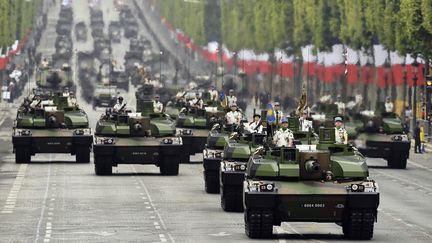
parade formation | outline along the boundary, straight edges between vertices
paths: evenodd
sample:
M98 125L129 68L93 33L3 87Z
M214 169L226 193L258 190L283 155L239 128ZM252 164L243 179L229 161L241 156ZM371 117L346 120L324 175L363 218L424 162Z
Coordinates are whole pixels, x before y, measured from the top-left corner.
M251 79L244 64L219 64L226 58L222 52L214 65L199 58L196 46L179 47L178 39L185 34L169 25L168 31L178 32L176 37L161 29L167 20L159 16L154 1L43 0L34 0L36 22L20 48L22 53L10 59L17 63L26 55L25 66L30 66L31 71L16 69L9 73L9 79L19 79L26 73L13 98L4 95L1 103L0 132L6 139L0 143L0 201L0 222L8 222L0 230L0 242L96 242L175 242L248 241L255 239L274 241L310 241L373 240L396 242L416 241L431 242L432 229L427 222L432 212L426 207L432 194L428 174L432 170L424 129L419 120L409 121L399 111L391 96L376 99L376 105L370 106L360 92L350 97L325 87L318 96L308 75L300 76L299 84L286 87L271 84L269 93L261 73L256 75L257 85L250 85ZM201 1L188 1L191 12ZM345 48L341 55L346 64L349 58ZM75 155L74 164L66 154ZM344 76L350 71L347 64ZM283 82L281 73L277 82Z

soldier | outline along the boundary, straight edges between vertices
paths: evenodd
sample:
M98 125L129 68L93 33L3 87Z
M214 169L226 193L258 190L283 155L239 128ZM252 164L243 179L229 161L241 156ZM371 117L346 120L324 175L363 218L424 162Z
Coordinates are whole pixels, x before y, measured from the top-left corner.
M210 94L210 100L213 101L217 101L218 99L218 92L213 85L210 88L209 92Z
M393 112L394 106L393 102L391 102L390 97L388 97L386 98L385 107L385 112L389 113L392 112Z
M232 104L236 104L237 102L237 98L234 94L234 90L232 89L229 90L229 95L227 97L228 105L230 108Z
M116 104L113 108L113 111L118 113L122 111L126 105L126 103L123 103L123 98L124 97L120 96L117 98L117 102Z
M341 144L348 144L348 134L346 130L342 127L343 123L343 121L342 117L338 116L339 117L335 117L334 122L335 120L335 139L336 143Z
M241 115L242 114L238 111L237 110L237 106L234 102L234 104L231 104L230 109L231 107L231 111L229 111L226 115L227 124L230 125L240 125Z
M274 144L278 147L292 147L294 138L292 131L289 129L288 128L288 120L285 116L282 120L282 127L277 131L273 137L273 144Z
M182 100L184 99L186 95L186 91L185 91L184 87L181 87L180 91L177 92L176 96L176 100Z
M312 128L312 121L308 120L308 113L306 112L304 112L302 117L299 118L300 130L303 131L309 131L309 128L313 129Z
M252 133L263 133L263 126L261 120L261 116L259 114L255 114L254 117L254 121L249 123L247 129Z
M326 91L324 96L321 97L320 100L321 103L329 104L332 103L332 98L329 91Z
M191 107L202 109L203 107L203 101L201 97L200 96L199 92L196 92L196 95L194 99L190 100L190 102L189 103Z
M46 57L42 60L41 64L41 68L44 69L48 69L49 65L49 63Z
M154 113L162 113L163 111L163 105L161 101L160 103L160 97L157 93L154 97L153 103Z
M341 115L345 114L345 112L346 106L344 102L342 102L341 97L339 94L337 97L337 101L334 103L337 105L338 109L338 114L343 114Z

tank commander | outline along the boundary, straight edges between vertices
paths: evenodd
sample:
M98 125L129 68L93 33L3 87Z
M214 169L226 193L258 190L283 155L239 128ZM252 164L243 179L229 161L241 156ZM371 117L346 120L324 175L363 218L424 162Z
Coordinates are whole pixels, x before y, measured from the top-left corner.
M255 114L253 118L254 119L253 121L249 123L247 128L249 132L254 133L263 133L263 127L261 119L261 116L259 114Z
M162 102L160 102L160 97L157 93L154 97L153 104L154 113L162 113L163 111L163 107L164 109Z
M335 127L335 139L336 143L341 144L348 144L348 135L347 131L343 127L343 121L342 117L338 116L339 117L335 117L334 121Z
M230 125L240 125L241 115L241 113L237 110L237 106L234 102L230 107L232 109L226 115L227 124Z
M117 98L117 102L113 108L113 112L119 113L123 111L126 105L126 104L127 103L123 102L123 98L124 97L120 96Z
M390 113L391 111L392 113L394 109L394 105L393 103L390 99L390 97L388 97L386 98L385 107L385 112Z
M44 69L48 69L49 65L49 63L46 57L42 60L41 64L41 68Z
M229 95L227 97L227 102L229 106L230 108L232 104L236 104L237 102L237 98L234 94L234 90L232 89L229 90Z
M214 88L216 87L212 85L210 88L209 92L210 94L210 100L213 101L218 101L218 91Z
M282 126L279 130L278 129L273 137L273 144L274 144L278 147L292 147L294 138L294 136L291 130L289 129L288 128L288 118L286 117L284 117L281 122Z
M195 96L196 95L194 99L190 100L189 104L190 104L191 107L202 109L203 107L203 101L201 97L200 96L199 92L196 92Z

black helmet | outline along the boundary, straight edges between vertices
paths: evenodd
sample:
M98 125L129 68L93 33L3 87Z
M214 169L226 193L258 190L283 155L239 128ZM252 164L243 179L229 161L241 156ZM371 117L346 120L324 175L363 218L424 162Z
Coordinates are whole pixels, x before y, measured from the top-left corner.
M124 97L120 96L119 95L118 100L122 101L124 99L122 98Z

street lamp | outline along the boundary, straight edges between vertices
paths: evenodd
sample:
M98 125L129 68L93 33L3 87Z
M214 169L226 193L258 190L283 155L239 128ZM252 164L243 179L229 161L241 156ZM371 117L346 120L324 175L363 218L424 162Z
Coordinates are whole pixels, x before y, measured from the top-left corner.
M403 103L404 105L403 104L404 117L405 115L407 100L407 73L406 66L407 65L403 64L403 83L404 81L403 86Z
M412 63L414 75L413 78L413 83L414 87L413 94L413 125L412 127L416 126L417 122L417 82L418 78L417 76L418 72L418 68L419 64L416 59L415 59L413 63Z
M160 81L162 81L162 58L163 52L161 49L159 55L160 53Z
M388 59L386 59L384 65L383 64L384 70L385 86L385 99L389 96L388 92L389 86L389 81L390 81L389 78L390 71L390 67L391 67L389 62Z

